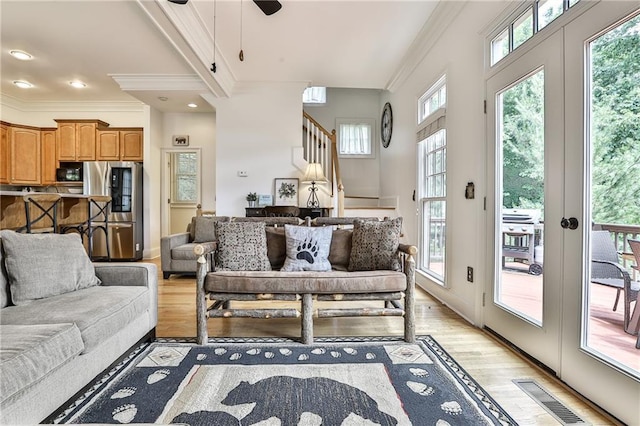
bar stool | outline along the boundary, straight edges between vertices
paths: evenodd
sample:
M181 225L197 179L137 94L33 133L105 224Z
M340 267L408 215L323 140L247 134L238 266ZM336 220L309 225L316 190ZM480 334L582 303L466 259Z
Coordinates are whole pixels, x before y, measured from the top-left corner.
M23 196L25 216L25 225L17 229L16 232L37 233L56 233L58 228L57 217L58 204L61 198L60 194L28 194Z
M74 223L62 224L60 228L60 233L66 233L70 231L78 232L82 237L87 236L87 250L90 259L94 260L93 253L93 237L96 230L100 230L104 233L106 245L107 256L107 260L111 260L109 242L109 215L111 203L111 197L107 196L91 195L86 198L87 202L87 216L85 221L78 223Z

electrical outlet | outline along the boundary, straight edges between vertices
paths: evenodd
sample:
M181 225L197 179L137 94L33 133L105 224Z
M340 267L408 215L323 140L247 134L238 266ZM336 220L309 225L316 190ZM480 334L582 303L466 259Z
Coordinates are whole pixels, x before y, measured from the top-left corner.
M238 171L237 174L239 177L246 177L248 176L248 172L246 171Z
M473 268L469 266L467 268L467 280L468 282L472 282L474 281L473 272Z

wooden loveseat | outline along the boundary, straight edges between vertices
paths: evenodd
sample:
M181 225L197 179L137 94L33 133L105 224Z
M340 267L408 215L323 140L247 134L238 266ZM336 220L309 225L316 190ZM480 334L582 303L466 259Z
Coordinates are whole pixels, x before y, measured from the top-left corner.
M244 239L255 242L263 237L267 247L260 245L258 252L241 242L235 251L250 258L250 269L256 269L255 258L268 259L257 264L264 270L246 270L223 259L228 253L227 232L234 222L216 224L217 242L213 245L196 245L194 251L198 257L196 280L197 302L197 344L206 344L208 339L207 320L211 318L229 318L242 317L266 319L271 318L301 317L301 339L304 344L313 344L313 318L357 316L404 316L404 339L408 342L415 342L414 307L416 246L399 243L399 234L402 218L385 221L354 219L337 219L334 223L353 223L352 229L341 229L331 225L331 219L319 219L302 226L269 227L260 222L253 222L252 234ZM321 271L307 270L284 270L291 258L291 250L309 248L314 238L306 236L304 228L310 229L321 222L327 226L330 239L328 258L330 270ZM269 301L293 301L293 308L268 307ZM356 307L354 301L382 301L380 307ZM256 308L236 308L233 303L240 302L260 302ZM333 301L330 308L313 309L315 301ZM289 234L302 231L304 238L297 241ZM210 271L207 260L212 249L214 264ZM346 302L346 307L336 308L338 302ZM396 235L387 242L385 233ZM239 236L233 235L232 241L237 242ZM383 258L390 249L391 257ZM365 264L373 258L375 264ZM386 262L391 262L391 267L385 267Z

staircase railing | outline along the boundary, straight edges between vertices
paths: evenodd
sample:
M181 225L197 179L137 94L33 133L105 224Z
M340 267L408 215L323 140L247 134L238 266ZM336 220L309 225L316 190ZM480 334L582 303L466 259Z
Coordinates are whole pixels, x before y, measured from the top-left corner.
M333 197L337 191L337 217L344 217L344 189L341 178L339 160L337 152L336 135L335 129L329 132L325 129L315 120L310 115L303 111L303 135L304 158L309 162L320 163L324 173L328 179L331 187L331 196Z

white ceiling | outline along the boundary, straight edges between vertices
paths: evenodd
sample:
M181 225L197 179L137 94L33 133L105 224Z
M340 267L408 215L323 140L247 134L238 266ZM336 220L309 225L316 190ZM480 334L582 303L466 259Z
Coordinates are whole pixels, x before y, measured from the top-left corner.
M282 10L266 17L251 0L215 0L216 28L214 33L214 2L210 0L192 0L186 5L177 5L164 0L92 0L60 1L0 0L1 52L0 56L1 92L5 100L17 105L70 102L127 104L141 101L166 112L194 112L185 105L196 101L199 112L212 110L202 97L221 95L210 89L217 83L226 88L226 95L233 95L233 87L244 82L295 82L332 87L368 88L386 88L400 68L404 57L437 5L437 0L354 0L350 1L312 0L281 0ZM9 55L11 48L30 52L35 58L30 61L19 61ZM215 33L217 74L207 70L213 58L212 40ZM35 85L30 89L19 89L11 83L15 80L27 80ZM68 85L73 78L87 82L87 88L79 90ZM239 61L241 15L244 62Z

